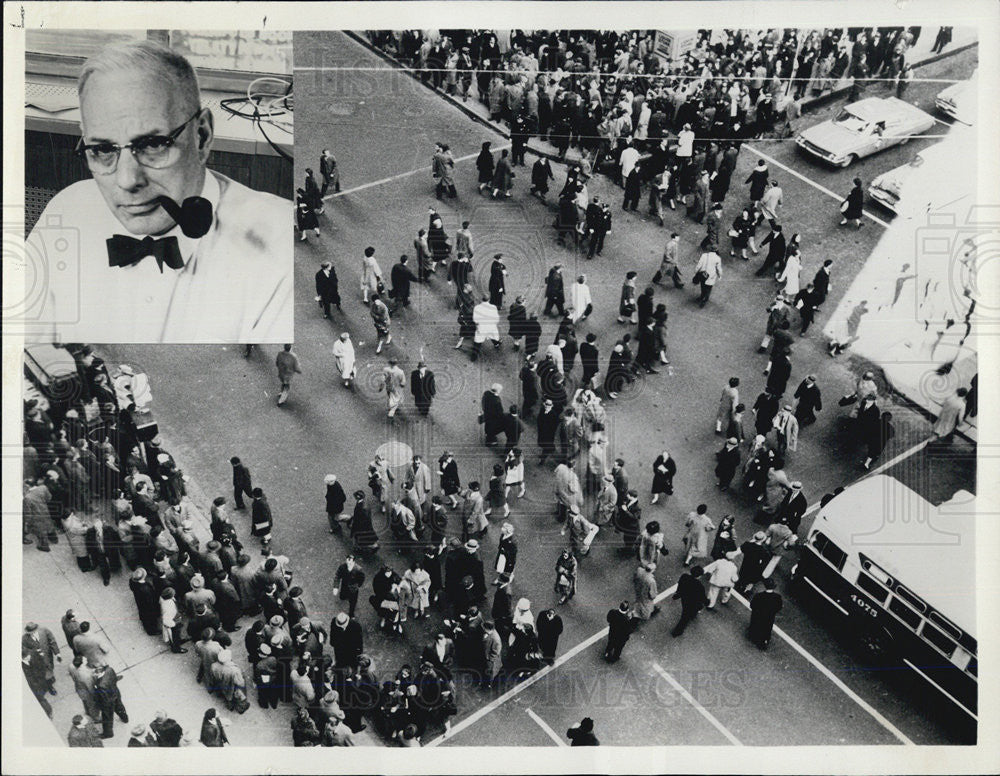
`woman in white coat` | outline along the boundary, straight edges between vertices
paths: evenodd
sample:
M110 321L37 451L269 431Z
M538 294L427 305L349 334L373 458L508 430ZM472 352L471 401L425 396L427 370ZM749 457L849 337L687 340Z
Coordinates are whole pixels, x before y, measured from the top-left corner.
M333 354L336 366L345 387L350 387L356 374L355 359L355 351L349 333L343 332L333 347Z
M800 280L801 262L799 254L796 251L787 255L785 266L783 270L777 277L778 282L783 284L782 292L787 299L791 300L800 292Z
M377 293L379 284L383 282L383 274L375 257L375 249L369 246L365 249L364 256L362 260L361 289L364 304L369 304L369 295Z

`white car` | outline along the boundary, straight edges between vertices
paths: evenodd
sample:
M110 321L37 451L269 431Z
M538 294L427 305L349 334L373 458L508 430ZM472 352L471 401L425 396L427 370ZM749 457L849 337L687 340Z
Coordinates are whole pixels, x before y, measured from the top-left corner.
M912 178L915 170L920 167L929 159L941 154L937 143L924 149L920 152L908 163L879 175L871 181L868 190L869 198L897 214L897 205L907 181Z
M894 145L908 142L911 137L927 131L934 125L936 119L913 105L895 97L878 98L873 96L845 106L835 118L810 127L801 132L796 139L797 146L804 151L833 165L847 167L858 159L877 153Z
M978 70L973 73L969 80L955 83L941 91L937 96L935 102L936 108L953 119L967 125L974 124L977 116L978 98Z

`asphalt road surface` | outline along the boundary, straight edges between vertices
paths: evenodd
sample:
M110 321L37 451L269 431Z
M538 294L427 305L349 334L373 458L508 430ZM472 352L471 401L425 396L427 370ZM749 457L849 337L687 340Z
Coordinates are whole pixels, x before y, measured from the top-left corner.
M274 547L292 558L311 615L326 624L340 608L331 591L334 571L346 552L345 541L327 533L323 475L335 472L348 492L366 485L365 468L380 444L401 440L433 466L444 448L455 453L462 481L486 481L501 453L484 447L476 420L481 395L494 381L503 384L505 404L517 401L519 360L507 341L498 353L487 347L478 363L452 348L457 330L452 291L441 278L414 289L412 305L392 320L393 342L382 356L374 355L374 331L357 287L364 246L373 245L386 275L436 207L450 235L467 219L476 240L476 286L485 290L492 254L503 251L509 268L508 301L521 292L540 313L545 273L558 260L568 285L578 272L586 272L596 311L577 333L597 332L603 370L614 341L629 329L615 322L621 281L627 269L638 270L640 291L655 271L669 231L681 233L683 274L691 276L704 228L670 211L664 228L646 215L621 211L621 190L599 175L590 181L590 193L610 200L615 220L602 257L590 262L555 244L554 206L527 195L530 168L518 168L511 200L497 202L478 194L472 158L456 164L457 200L435 201L429 167L434 141L449 142L457 159L476 154L483 140L505 141L339 32L296 34L296 181L328 146L338 159L344 193L327 201L319 238L296 244L296 351L303 367L285 407L277 408L276 346L258 347L246 360L240 347L102 346L109 363L129 363L148 372L164 444L206 499L231 492L229 457L239 454L269 497L275 517ZM583 715L595 717L603 741L617 744L968 743L973 735L949 706L902 673L871 667L821 609L788 596L778 624L799 647L778 636L764 654L744 639L748 611L737 601L700 617L679 640L668 636L676 611L671 602L632 639L620 664L607 667L600 658L605 613L623 599L630 599L634 560L619 556L620 538L607 526L581 566L578 596L560 610L565 627L558 653L589 644L514 696L462 688L454 744L549 745ZM642 503L644 520L659 519L672 554L655 571L662 591L681 574L683 516L703 501L716 521L726 512L736 516L739 542L753 532L751 503L739 490L719 492L712 473L720 438L713 434L719 394L730 376L741 377L741 399L749 406L763 387L765 358L756 352L776 284L753 276L760 256L747 265L725 257L724 276L706 309L698 309L695 289L655 291L669 311L669 367L641 379L609 405L609 454L623 456ZM750 143L741 153L722 221L727 225L747 200L744 180L761 152L809 180L776 170L785 192L781 223L802 235L805 278L827 258L835 259L831 296L809 335L795 344L789 395L808 372L817 373L825 404L818 422L802 431L798 451L789 455L788 474L802 481L810 502L864 474L836 400L849 390L862 366L848 356L830 360L819 333L838 298L875 246L882 227L868 219L860 231L839 228L839 203L809 181L844 196L855 174L865 179L904 163L933 139L918 138L846 170L831 170L799 155L791 141ZM527 495L510 513L521 548L512 595L530 597L535 614L555 603L553 565L565 541L556 522L551 471L535 464L533 428L525 432ZM900 398L891 400L898 435L879 463L901 459L887 470L939 503L959 488L974 489L974 447L962 441L901 456L928 436L929 424ZM407 401L400 419L390 423L376 386L387 355L394 355L407 375L421 355L437 376L438 396L428 419L421 419ZM388 676L428 643L442 615L407 624L403 637L378 635L373 612L363 601L358 610L377 669ZM335 262L344 309L327 322L313 299L313 275L324 258ZM678 463L674 495L658 506L648 504L652 460L666 447ZM340 386L330 350L340 331L350 331L357 350L359 375L354 392ZM919 70L920 77L967 78L977 65L975 49ZM363 561L369 577L384 561L402 572L413 553L384 544L378 555ZM942 84L914 81L906 97L929 111ZM495 513L481 555L490 567L501 519ZM843 101L802 119L803 124L826 119ZM290 707L269 715L287 730ZM556 322L546 320L542 347L554 337ZM449 534L460 533L460 517L452 512ZM782 593L791 562L778 571ZM565 171L555 164L557 192Z

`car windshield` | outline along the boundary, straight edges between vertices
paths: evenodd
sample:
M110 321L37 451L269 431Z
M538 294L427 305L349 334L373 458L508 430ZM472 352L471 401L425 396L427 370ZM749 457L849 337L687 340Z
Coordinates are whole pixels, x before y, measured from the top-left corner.
M865 127L867 122L844 108L834 120L834 123L844 128L854 132L861 132Z

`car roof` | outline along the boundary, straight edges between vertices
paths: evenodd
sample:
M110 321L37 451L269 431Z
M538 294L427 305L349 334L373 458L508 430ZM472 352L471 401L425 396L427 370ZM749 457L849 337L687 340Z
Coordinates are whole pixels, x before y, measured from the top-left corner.
M924 113L919 109L903 101L892 97L888 98L873 98L864 99L846 106L846 110L865 121L878 121L885 120L893 116L915 112Z

